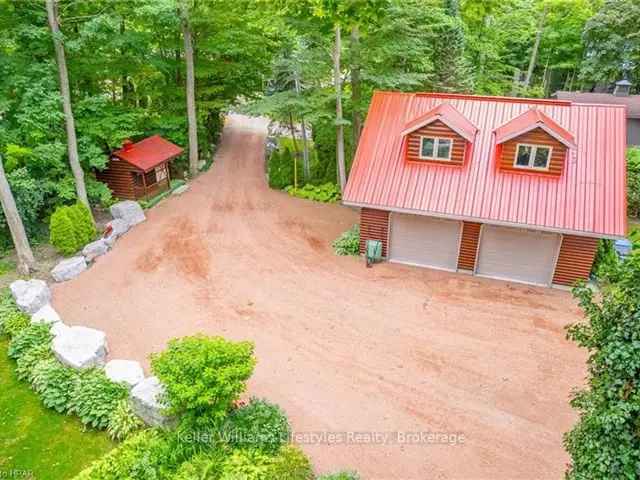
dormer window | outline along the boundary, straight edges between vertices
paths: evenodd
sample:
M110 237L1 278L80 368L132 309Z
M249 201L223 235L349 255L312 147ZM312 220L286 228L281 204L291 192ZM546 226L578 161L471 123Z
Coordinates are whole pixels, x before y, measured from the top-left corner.
M519 168L525 168L537 170L547 170L549 167L552 151L552 146L525 144L518 144L514 161L514 167Z
M434 160L447 161L451 160L452 144L452 139L449 138L433 137L421 136L420 158L427 160Z

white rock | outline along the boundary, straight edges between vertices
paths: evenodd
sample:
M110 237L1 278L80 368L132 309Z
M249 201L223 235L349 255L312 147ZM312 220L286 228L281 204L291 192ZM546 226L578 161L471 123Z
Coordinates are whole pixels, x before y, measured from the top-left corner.
M61 322L56 322L51 325L50 331L54 338L67 332L70 328L69 326L60 321Z
M110 228L110 232L103 239L108 246L112 247L115 242L118 238L126 233L130 229L129 224L125 221L121 219L115 219L107 224L107 228L111 227Z
M180 195L189 190L189 185L187 184L185 184L178 187L174 190L172 191L172 195Z
M87 269L87 264L84 256L76 256L63 260L56 265L51 272L53 278L58 282L66 281L74 278Z
M51 324L62 321L61 320L60 316L50 304L47 304L34 313L31 318L31 323L34 324L36 323Z
M65 365L78 369L84 369L104 365L105 359L108 352L105 333L101 331L86 327L74 326L63 330L53 339L52 348L55 355L58 360Z
M130 401L133 411L149 425L154 426L166 426L170 423L170 419L162 413L166 407L161 401L165 391L157 377L153 376L144 379L133 388L130 393Z
M87 262L91 262L96 258L106 253L109 249L109 245L104 239L100 239L86 245L83 249L82 252Z
M110 207L110 211L114 219L121 219L128 223L129 226L133 226L146 220L142 207L137 202L130 200L125 201L122 201L115 204Z
M139 362L127 360L110 360L105 367L105 373L108 378L114 382L126 384L130 389L139 383L144 379L144 372Z
M50 302L51 298L51 293L47 285L43 280L32 279L28 281L22 280L13 281L10 285L10 289L18 307L23 311L30 314L34 314L42 307Z

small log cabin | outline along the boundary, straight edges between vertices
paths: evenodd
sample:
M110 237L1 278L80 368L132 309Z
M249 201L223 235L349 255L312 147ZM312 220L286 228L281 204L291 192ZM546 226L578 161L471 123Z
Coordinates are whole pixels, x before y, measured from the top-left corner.
M105 170L96 172L97 179L107 184L117 198L137 200L151 197L170 188L170 181L169 162L183 153L183 149L159 136L155 135L134 143L128 140L124 142L122 148L113 152Z

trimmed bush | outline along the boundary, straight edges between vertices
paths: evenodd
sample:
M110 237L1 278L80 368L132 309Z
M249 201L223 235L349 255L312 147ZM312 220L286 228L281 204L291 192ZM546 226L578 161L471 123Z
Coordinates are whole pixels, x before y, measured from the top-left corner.
M79 374L78 380L74 385L69 404L69 411L77 415L83 424L94 428L101 429L107 428L111 416L118 406L119 401L127 397L128 393L126 387L115 383L109 380L102 369L91 369Z
M16 375L19 380L32 382L34 378L34 370L36 365L41 361L54 358L49 342L34 346L33 346L33 347L29 349L18 358L16 362Z
M74 390L78 375L76 371L59 363L56 359L51 358L38 362L33 369L31 382L34 389L40 396L45 406L54 410L60 413L65 413L69 412L71 396Z
M96 235L96 229L92 219L91 214L87 207L83 203L78 203L72 206L64 206L58 207L52 215L50 221L50 242L60 253L66 256L72 255L94 239Z
M83 203L79 202L69 208L68 213L72 221L73 226L80 248L94 240L96 236L96 228L89 210Z
M260 449L268 453L278 452L279 447L289 441L291 430L287 417L279 406L260 399L252 398L248 404L233 411L226 421L223 430L223 438L235 447L239 447Z
M355 224L352 228L344 232L332 244L335 254L341 256L345 256L350 255L355 256L359 255L360 235L359 225Z
M107 432L112 439L120 441L124 440L137 430L141 429L145 425L142 421L133 411L127 399L121 399L118 403L116 407L110 415L108 423Z
M232 405L246 389L246 382L252 374L255 364L253 343L247 342L230 342L221 337L208 337L201 335L170 340L166 351L151 356L151 369L165 387L170 413L178 416L185 415L187 421L194 425L218 425L224 420Z
M49 346L52 338L49 325L40 324L30 324L16 333L11 341L8 348L8 356L14 360L18 359L30 349L36 346L43 345Z

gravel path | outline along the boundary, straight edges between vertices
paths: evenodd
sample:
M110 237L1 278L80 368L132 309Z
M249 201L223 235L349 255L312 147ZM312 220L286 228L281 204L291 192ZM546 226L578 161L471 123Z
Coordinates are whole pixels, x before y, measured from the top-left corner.
M576 419L567 403L570 389L583 381L585 355L564 339L563 326L579 318L579 311L568 292L522 286L468 276L384 263L366 270L361 259L334 256L329 242L357 221L357 213L341 206L317 204L267 189L264 177L263 154L264 122L233 115L229 119L213 169L195 180L187 193L164 202L148 212L148 219L116 244L115 249L79 278L54 287L55 306L67 323L93 326L107 331L112 357L145 360L150 352L162 350L168 339L200 332L255 341L258 365L249 387L249 395L264 396L284 406L301 441L320 473L339 468L355 468L367 479L561 479L568 458L562 447L562 435ZM448 437L418 435L408 436L408 432L443 433ZM334 433L317 438L309 432ZM379 431L375 439L365 434Z

